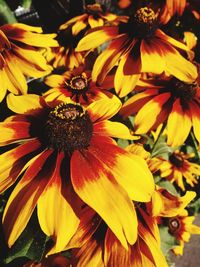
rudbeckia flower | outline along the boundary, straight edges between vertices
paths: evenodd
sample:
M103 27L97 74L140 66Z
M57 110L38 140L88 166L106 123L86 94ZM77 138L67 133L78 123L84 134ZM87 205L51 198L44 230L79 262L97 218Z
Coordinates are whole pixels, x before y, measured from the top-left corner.
M92 210L86 207L83 211L82 214L79 227L76 233L72 238L66 248L67 249L72 249L72 265L77 267L86 266L112 267L116 266L137 267L151 266L152 267L166 267L168 266L160 248L160 238L156 220L150 216L141 208L137 208L138 228L138 235L136 243L133 245L129 245L127 249L124 248L110 229L100 217ZM134 228L134 221L133 226Z
M189 49L182 43L165 34L164 32L159 29L159 21L160 9L154 10L152 6L143 5L143 1L139 1L138 6L130 17L124 22L111 26L103 26L90 31L86 36L82 38L75 51L82 51L91 50L99 46L104 43L109 42L108 46L97 58L94 65L92 76L94 81L101 84L107 74L113 67L117 65L114 83L117 94L121 97L125 96L133 90L141 75L141 73L148 73L160 74L164 72L171 74L182 81L187 82L193 82L197 76L197 71L195 66L181 55L176 48L188 51Z
M105 6L97 3L96 4L88 5L85 6L85 10L84 14L74 17L62 25L61 24L60 30L64 30L69 27L72 27L72 33L75 37L80 31L84 30L86 30L89 28L94 28L99 26L103 26L106 22L114 21L118 18L117 15L111 13L107 11Z
M95 100L101 99L101 98L109 96L114 98L115 96L103 89L109 89L113 88L113 79L111 76L106 79L104 83L101 87L96 85L91 79L91 71L85 70L85 67L79 67L72 70L67 71L62 75L50 75L45 79L45 83L49 86L54 88L47 91L44 95L47 102L52 101L52 99L62 98L64 100L65 97L70 98L74 101L82 104L86 104L90 103Z
M138 134L144 134L157 127L161 123L166 123L167 133L167 144L170 146L175 147L183 144L188 136L192 128L197 141L200 142L200 107L199 103L200 97L200 88L196 82L190 83L186 83L176 79L175 77L169 80L152 81L151 85L133 96L123 105L121 112L122 116L127 116L131 114L136 114L134 123L135 133ZM180 130L177 131L177 124Z
M62 250L76 230L79 222L79 204L80 200L92 208L100 215L123 245L127 248L127 243L133 244L137 236L136 214L132 200L143 202L149 201L154 190L154 183L153 178L144 160L137 156L132 155L118 146L111 137L119 138L134 139L127 127L120 123L107 120L117 113L121 106L121 102L112 99L95 101L85 108L73 102L59 103L48 105L41 96L33 95L15 96L11 94L7 97L9 109L18 114L8 118L0 124L2 134L0 140L1 146L14 144L17 146L0 155L0 171L1 175L0 190L2 192L15 183L20 174L24 174L11 194L4 211L3 222L5 235L10 247L23 231L36 205L38 209L38 217L41 228L48 236L52 236L56 243L54 253ZM67 229L67 234L62 231Z
M177 184L184 192L185 188L184 181L192 187L194 187L198 182L198 177L200 174L200 166L197 164L189 161L188 159L189 159L195 156L192 154L184 154L184 153L177 150L170 155L169 156L169 160L167 160L160 158L152 158L151 163L151 168L150 168L153 172L158 171L160 171L160 176L165 178L171 182L173 183L173 182Z
M191 236L191 234L200 234L200 227L196 225L193 224L193 222L195 218L195 216L188 216L188 214L187 210L183 210L180 214L172 218L169 218L168 221L169 233L175 236L178 241L179 241L179 245L174 247L172 250L177 255L181 255L183 254L184 244L185 242L189 242L189 240Z
M74 17L65 23L60 26L57 35L57 39L61 47L51 49L47 55L48 62L52 62L54 68L56 68L64 66L70 68L78 67L84 60L82 53L74 51L75 47L77 46L78 42L83 36L86 31L90 28L93 28L99 26L103 26L107 22L117 20L118 17L115 15L106 11L104 7L99 4L95 4L91 5L86 5L84 14Z
M0 81L1 85L0 92L0 100L1 102L8 90L14 94L23 94L27 93L27 86L26 77L32 77L37 78L42 77L50 73L52 69L47 63L44 57L39 50L39 48L53 47L58 46L57 40L52 39L57 35L51 34L43 34L42 29L38 27L34 27L18 23L13 24L7 24L0 27Z

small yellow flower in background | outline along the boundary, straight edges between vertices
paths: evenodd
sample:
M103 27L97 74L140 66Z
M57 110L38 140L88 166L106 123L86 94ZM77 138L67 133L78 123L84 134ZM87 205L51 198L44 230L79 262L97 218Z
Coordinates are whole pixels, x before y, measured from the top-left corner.
M181 255L183 254L184 244L185 242L189 242L189 240L192 234L200 234L200 227L196 225L193 224L194 219L195 221L195 216L188 216L188 212L185 210L184 209L181 213L176 216L169 219L168 220L169 233L175 236L178 241L179 241L179 245L174 247L173 250L173 252L177 255Z
M127 17L126 22L122 22L117 25L107 26L103 26L93 30L83 37L77 46L76 51L83 51L92 50L97 47L106 42L110 42L108 46L97 58L95 62L92 74L93 80L100 84L102 83L105 77L113 67L117 66L114 83L116 92L120 97L124 97L134 89L142 73L148 73L161 74L165 72L174 76L182 81L189 83L194 81L197 76L197 71L195 66L181 55L176 48L189 51L187 46L167 35L159 29L159 24L160 9L149 6L141 6L136 3L136 7L133 13L129 18Z
M7 97L8 107L17 114L0 123L0 129L3 133L0 138L0 146L16 143L16 147L0 155L0 170L1 174L0 191L4 191L15 183L20 174L24 173L21 179L15 187L7 203L4 213L3 220L5 235L10 247L24 230L37 204L38 210L38 217L40 225L45 234L52 237L56 243L51 253L61 251L78 228L80 207L85 203L97 212L105 221L124 247L128 247L126 243L133 244L137 237L137 221L135 209L132 201L149 202L154 190L154 183L153 178L145 162L141 157L131 154L118 146L111 137L119 138L134 139L127 127L121 123L107 120L118 112L122 103L116 99L105 99L96 101L86 107L70 102L56 102L46 103L43 97L32 95L15 96L11 94Z
M65 23L60 26L60 30L64 30L70 27L72 28L72 34L75 36L81 32L79 31L85 30L83 29L93 28L105 25L107 23L117 20L118 16L107 11L105 6L104 6L97 3L90 5L86 5L84 14L75 17L71 19Z
M80 67L67 71L61 75L50 75L45 79L45 83L49 86L54 88L47 91L44 95L47 102L49 102L55 99L62 99L63 101L68 98L70 98L74 101L83 104L88 104L96 100L107 97L113 98L116 97L105 89L113 88L113 77L111 76L106 78L102 86L98 86L92 81L91 76L91 71L87 70L87 68L81 65Z
M152 172L154 173L158 171L160 172L160 177L165 178L170 181L170 182L175 183L181 188L181 190L185 191L185 182L191 186L192 187L194 187L198 182L198 178L200 174L200 168L199 164L188 161L194 157L194 155L192 154L184 154L184 153L177 150L170 155L169 156L169 160L166 160L162 158L152 158L149 166Z
M41 27L34 27L18 23L13 24L7 24L0 27L0 81L1 85L0 92L0 102L5 97L7 90L8 90L14 94L26 94L28 88L27 84L26 77L32 77L37 78L42 77L50 73L52 69L47 63L45 59L40 50L40 48L54 47L59 45L55 39L56 35L54 34L43 34Z
M86 5L84 14L74 17L65 23L60 26L57 35L57 39L60 46L61 47L50 49L46 55L48 61L52 64L54 68L56 68L64 66L71 69L78 66L83 63L84 59L83 53L79 53L74 50L78 43L78 42L83 36L88 29L100 26L102 26L107 22L113 22L118 20L118 16L114 14L107 12L105 8L99 4L95 4L91 5Z
M167 145L174 147L182 145L185 141L192 129L197 140L200 142L200 108L199 104L200 96L200 89L199 85L195 80L191 83L186 83L176 79L177 78L169 78L171 79L149 81L149 85L141 90L136 94L128 99L124 104L120 112L125 117L135 113L136 115L134 123L135 134L144 134L154 129L162 123L166 123L167 133ZM177 125L180 127L177 130Z

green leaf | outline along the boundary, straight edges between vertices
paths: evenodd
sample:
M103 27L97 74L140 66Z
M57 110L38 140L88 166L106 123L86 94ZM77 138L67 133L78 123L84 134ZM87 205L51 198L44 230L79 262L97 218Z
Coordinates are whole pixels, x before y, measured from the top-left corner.
M168 255L167 254L171 249L177 245L177 241L175 237L171 235L168 231L168 227L166 226L163 226L159 227L159 228L161 239L161 248L163 252L164 255Z
M161 180L157 183L159 186L164 188L168 190L166 191L168 191L174 195L178 196L178 194L173 184L170 182L166 180L163 179Z
M17 21L14 15L11 10L7 4L4 0L0 0L0 24L13 23Z
M166 159L168 158L168 154L172 152L172 148L171 148L168 146L167 145L165 141L160 141L162 140L158 141L154 148L152 152L152 157L161 156Z
M129 145L129 141L124 139L118 139L118 141L117 142L120 147L123 148L127 147Z
M30 8L31 4L32 4L32 0L22 0L22 1L21 5L25 8L27 9Z
M46 248L47 242L49 239L41 230L38 223L37 219L37 215L35 214L32 218L20 237L12 247L9 251L7 256L5 260L4 259L5 264L7 264L19 258L25 257L31 260L33 260L39 262L43 258Z

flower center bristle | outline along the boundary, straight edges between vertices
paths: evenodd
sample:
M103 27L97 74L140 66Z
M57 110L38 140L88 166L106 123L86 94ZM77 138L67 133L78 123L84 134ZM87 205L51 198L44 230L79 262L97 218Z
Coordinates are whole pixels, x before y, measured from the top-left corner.
M169 227L169 232L172 234L176 234L177 231L178 233L178 229L179 231L181 225L179 219L177 218L173 218L169 219L168 225Z
M174 165L179 168L183 166L184 162L184 160L183 156L179 153L172 153L169 157L170 162Z
M141 24L145 24L152 25L155 21L157 19L157 15L155 13L151 8L147 7L143 7L139 9L138 9L134 15L135 19L137 22L137 23Z
M49 114L45 126L45 136L48 142L48 146L59 151L64 151L69 153L70 155L73 151L85 148L89 146L92 135L93 129L93 125L88 113L80 105L74 104L66 104L62 103L54 108Z

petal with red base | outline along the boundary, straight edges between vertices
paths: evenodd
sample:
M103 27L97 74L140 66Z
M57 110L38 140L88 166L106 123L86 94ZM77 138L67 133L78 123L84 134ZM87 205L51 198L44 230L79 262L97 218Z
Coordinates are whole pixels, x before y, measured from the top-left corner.
M28 169L21 180L17 185L11 194L9 198L3 214L3 225L6 239L7 239L9 247L11 247L23 231L27 224L32 214L37 203L38 199L44 190L48 182L52 175L53 163L53 158L51 149L46 151L42 152Z
M61 164L64 157L64 153L59 153L57 157L55 169L51 178L47 186L38 201L38 217L40 225L45 234L55 239L55 244L48 254L53 254L62 251L73 235L77 229L79 224L79 219L73 210L71 206L69 201L63 196L61 191L62 189ZM68 191L67 186L63 190ZM75 199L73 197L73 202ZM69 200L72 202L72 199Z
M171 94L169 93L164 93L154 97L153 99L148 102L140 109L135 118L135 133L138 134L143 134L148 132L155 123L157 118L159 115L162 109L163 105L167 102L170 97Z
M30 128L30 124L29 122L25 122L19 121L17 122L1 122L0 125L0 130L2 133L0 137L0 146L13 143L21 139L26 139L30 137L30 133L29 132Z
M132 244L136 241L137 235L137 220L135 210L133 204L127 194L119 184L118 185L111 173L108 171L106 166L93 155L92 151L88 150L81 151L83 152L75 151L73 154L71 160L71 177L73 186L76 192L82 200L97 212L101 216L111 229L123 245L125 247L127 247L127 241Z
M41 145L39 141L37 140L32 140L28 142L19 146L18 147L11 150L0 155L0 171L1 175L0 180L0 190L1 194L3 192L13 184L14 184L18 177L22 169L29 159L33 157Z
M183 110L182 105L181 107L180 99L178 99L174 102L172 110L168 118L167 125L167 135L168 139L167 140L167 144L173 147L178 146L183 144L189 134L190 130L192 125L190 112L187 110ZM177 130L177 126L182 130L179 131Z
M145 161L140 157L132 154L126 151L114 144L112 139L108 137L99 136L95 136L91 141L91 145L88 150L102 163L104 164L109 172L111 172L117 181L125 190L128 194L131 199L136 201L145 202L149 202L154 191L154 181L152 175L147 166Z

